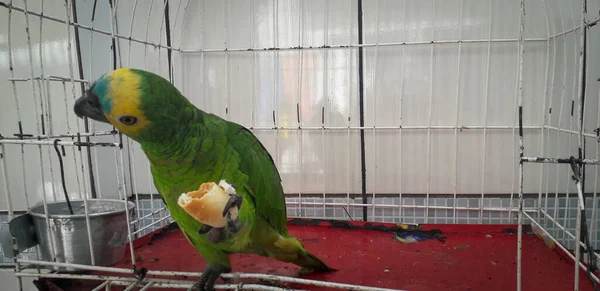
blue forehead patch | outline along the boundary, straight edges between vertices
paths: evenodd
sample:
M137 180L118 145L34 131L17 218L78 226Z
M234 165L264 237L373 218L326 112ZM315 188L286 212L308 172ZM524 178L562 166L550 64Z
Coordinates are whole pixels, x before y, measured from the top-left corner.
M108 94L109 87L111 80L111 78L104 75L96 82L92 91L98 98L103 110L106 114L110 114L112 105L111 102L111 98Z

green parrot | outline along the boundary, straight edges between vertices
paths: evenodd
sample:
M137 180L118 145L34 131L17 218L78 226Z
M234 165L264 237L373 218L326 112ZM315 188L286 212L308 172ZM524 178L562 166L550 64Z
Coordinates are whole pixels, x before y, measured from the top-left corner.
M147 71L129 68L121 68L108 73L99 78L74 105L74 111L80 118L87 117L97 121L111 124L121 132L140 144L151 165L151 171L155 185L171 215L187 239L207 261L207 266L195 286L197 290L214 290L215 281L224 273L231 272L229 253L251 253L298 265L302 274L320 272L335 271L318 258L306 250L300 241L288 233L285 199L280 176L272 158L260 141L245 127L201 110L196 107L175 88L169 81L158 75ZM199 222L178 205L178 199L181 194L197 190L202 183L209 182L219 183L222 179L236 188L223 211L224 218L231 207L238 206L239 212L235 222L227 215L227 228L218 231Z

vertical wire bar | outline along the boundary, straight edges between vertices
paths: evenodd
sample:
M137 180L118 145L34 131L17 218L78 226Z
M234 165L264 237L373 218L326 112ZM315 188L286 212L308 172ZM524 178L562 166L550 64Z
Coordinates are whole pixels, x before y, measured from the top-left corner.
M359 47L358 57L359 95L360 127L361 125L360 134L361 165L361 184L362 203L367 205L366 186L366 168L365 145L364 129L361 128L364 127L364 74L363 76L364 69L363 58L364 60L363 47ZM358 0L358 44L361 45L363 44L363 0ZM367 222L367 206L363 206L363 220Z
M40 64L40 79L38 84L38 88L40 92L41 114L44 115L44 94L42 91L42 83L45 77L44 70L44 60L42 52L42 34L43 36L42 24L44 19L40 16L40 40L38 44L38 49ZM46 129L49 136L53 135L52 134L52 110L50 110L50 98L47 97L46 103L47 113L46 111L47 120L46 124L48 125ZM29 41L31 44L31 39L29 27L29 10L27 6L27 0L23 0L23 4L25 15L26 22L25 23L27 30L26 30ZM42 0L40 4L41 12L43 16L44 10L44 0ZM33 66L31 72L32 82L33 80ZM44 127L42 127L42 134L44 134ZM29 208L29 202L27 202L27 208ZM44 122L43 117L41 117L43 122ZM49 85L47 88L50 89ZM28 48L31 50L31 47ZM49 89L47 93L49 93ZM48 81L45 82L48 83ZM41 146L40 149L41 152Z
M86 147L86 159L88 170L87 176L84 172L84 167L83 154L80 155L82 166L82 174L84 181L84 189L88 189L85 182L87 177L90 184L90 189L91 198L97 198L97 194L95 185L96 181L94 177L92 162L92 151L91 147ZM79 34L79 28L74 26L74 35L79 77L84 80L83 63L81 52L81 38ZM72 15L74 23L78 23L78 16L77 12L76 1L72 0ZM89 133L89 118L85 118L82 120L76 119L76 123L82 122L84 126L84 132ZM48 98L48 104L50 104L50 83L48 79L46 83ZM81 93L85 92L87 85L86 83L79 83L80 87ZM42 22L40 22L40 45L42 42ZM52 120L51 114L48 115L49 125ZM53 179L52 169L50 169L51 178ZM91 139L87 137L85 139L88 143ZM40 47L40 58L41 60L42 51ZM42 15L43 13L43 0L42 2ZM48 149L49 155L51 150L49 147ZM53 127L50 127L50 131L52 131Z
M228 7L228 1L224 0L222 2L223 26L222 28L224 37L225 59L225 79L227 84L226 87L226 98L227 102L225 112L227 120L230 120L231 92L230 64L230 55L227 50L229 43L228 15L227 11Z
M325 161L326 156L325 153L325 116L326 106L329 111L329 96L328 92L329 80L329 67L328 60L329 50L326 50L322 53L324 54L323 73L323 95L322 100L325 102L322 106L322 116L321 123L323 127L320 131L321 131L321 155L323 158L323 172L321 176L322 178L323 204L322 208L323 212L323 216L325 216L326 210L325 204L326 200L326 184L325 182L327 173L326 168L327 163ZM326 47L329 43L329 1L325 1L324 24L324 44Z
M598 168L597 165L594 169L595 175L594 173L593 203L592 208L590 233L596 234L597 221L596 220L598 203L597 202L597 196L598 190L597 192L598 180ZM600 128L600 88L598 91L598 106L597 113L598 111L597 120L597 127L595 128ZM596 143L595 159L597 158L600 152L600 143Z
M187 1L184 8L183 19L182 17L179 33L180 31L179 44L179 50L183 45L183 32L188 10L189 5L190 1ZM172 31L175 31L179 18L181 8L183 0L180 0L174 22ZM179 56L180 66L179 73L183 75L183 72L181 68L183 68L183 57L180 51L178 51L177 54ZM174 65L171 65L171 75L173 76L173 80L175 80L175 70ZM181 84L184 89L185 87L186 78L181 78ZM171 46L175 46L175 34L173 34L172 39ZM165 223L168 224L174 221L172 217ZM162 206L166 208L166 205ZM171 214L165 214L170 215Z
M518 78L518 96L519 128L519 154L522 158L524 154L523 137L523 120L522 116L523 112L523 69L524 43L523 38L525 22L525 7L524 0L520 0L520 16L519 45L519 52L518 57L519 61ZM517 259L517 291L521 291L522 279L522 253L523 219L523 178L524 174L523 163L521 159L519 159L519 199L518 206L519 204L518 217L518 236Z
M589 82L586 81L588 74L584 72L583 81L585 85L581 93L586 95L581 95L583 99L581 113L582 117L581 121L582 125L583 145L581 158L585 158L587 150L585 138L585 128L586 124L585 115L586 105L586 101L588 101L587 95L589 90ZM584 41L585 45L585 49L584 53L586 54L583 61L584 66L583 70L587 70L586 68L588 53L590 50L590 43L588 39L588 35L586 35ZM586 181L585 176L586 174L585 165L581 165L582 169L580 170L582 177L582 190L585 195ZM593 232L591 233L593 221L589 226L587 230L588 235L590 244L593 249L594 241L592 236ZM583 29L589 29L589 25L584 17L585 23ZM585 4L585 13L587 19L587 1ZM595 216L594 215L595 209L592 207L591 217ZM587 218L587 216L584 212L585 217L583 218ZM594 204L593 200L592 202L593 206Z
M185 5L183 9L183 18L182 16L179 32L179 39L178 37L179 42L177 54L179 57L179 70L177 71L173 67L173 75L174 77L176 72L177 72L183 76L185 71L183 70L184 64L184 55L180 52L183 47L184 40L183 36L185 31L189 31L184 28L188 13L188 9L190 1L188 0ZM173 27L174 27L173 31L176 31L176 27L178 22L179 16L179 12L180 6L178 9ZM188 81L188 79L184 77L181 78L181 84L182 88L186 88L186 84ZM191 93L186 92L185 96L189 96L190 101L192 101L191 97ZM175 46L175 35L173 35L172 45ZM181 0L179 7L183 1Z
M94 75L93 72L94 41L95 33L90 31L90 42L89 73L90 79ZM100 177L99 165L98 160L98 151L95 147L93 150L94 154L96 177ZM95 0L92 13L90 26L92 29L94 28L96 8L97 0ZM96 198L101 198L102 196L101 184L100 182L96 184L97 188L98 197ZM96 130L96 123L91 121L91 128L92 132Z
M550 99L546 108L548 114L548 118L546 122L549 126L552 122L552 105L554 101L554 83L556 72L556 38L552 39L548 38L548 41L552 41L552 73L550 79L550 87L548 95ZM548 214L548 198L550 195L549 191L550 183L550 168L548 165L546 168L546 197L544 203L544 209ZM546 128L546 143L548 146L550 143L550 128ZM547 218L544 214L544 224L548 223L547 222ZM549 13L546 6L546 17ZM548 26L548 37L551 33ZM557 200L553 200L555 201L555 207L557 207ZM554 24L552 21L552 27L555 31ZM548 147L548 154L550 151L549 146ZM543 2L546 3L546 1Z
M586 70L584 60L585 54L586 28L586 21L587 13L586 0L581 0L581 27L579 43L580 43L579 52L579 71L577 76L578 80L577 92L578 98L578 108L579 122L577 123L578 127L578 141L579 159L583 158L584 153L582 152L584 145L583 127L584 119L584 98L585 90L584 86L585 70ZM584 179L583 164L578 165L580 176L576 184L579 198L578 203L575 242L575 258L576 262L574 270L575 274L574 285L577 291L579 287L579 264L581 256L581 251L580 242L582 238L581 229L582 225L582 215L585 215L585 198L583 193L582 184L585 178Z
M202 102L203 108L206 112L208 109L208 104L207 100L208 92L208 87L207 83L208 77L206 73L208 67L206 64L206 54L203 49L201 52L201 74L202 82L203 86L202 91L203 92L201 100ZM200 35L202 44L206 49L206 40L204 30ZM200 13L203 11L207 11L206 6L206 1L202 1L202 9ZM203 17L201 13L202 21L202 27L204 28L206 27L205 22L206 17ZM252 7L252 5L249 6ZM251 36L252 38L252 33Z
M47 109L47 133L50 137L53 134L51 102L50 93L50 81L46 79L45 83L47 103L46 109ZM44 60L42 50L43 22L44 18L40 17L40 28L39 32L40 39L38 44L40 67L41 81L42 83L45 77L43 64ZM43 195L46 195L46 185L42 167L40 167L43 189ZM50 179L54 182L53 167L49 162ZM53 182L52 184L52 192L53 200L56 201L56 189ZM27 5L27 1L24 1L25 14L27 19L29 18L29 13ZM41 8L41 13L43 16L44 10L44 1L42 0L40 4ZM41 251L39 244L36 247L38 259L40 256ZM26 190L25 194L27 207L29 210L29 202L27 196L28 194ZM47 147L49 160L50 162L51 152L51 148ZM42 165L42 157L41 146L40 149L40 162ZM43 94L40 86L40 99L43 99ZM23 175L25 175L25 169L23 166ZM29 29L27 29L27 33L29 34ZM29 25L27 20L27 22L27 28ZM40 268L37 268L39 273ZM43 107L42 109L42 115L43 113Z
M280 58L280 54L278 50L273 51L273 67L274 81L272 101L273 107L274 126L277 128L279 123L279 117L278 115L280 111L279 108L279 89L281 74L280 70L281 68L279 61ZM278 19L278 0L274 0L273 3L273 37L274 47L279 47L279 42ZM279 165L279 157L280 153L279 146L279 130L274 130L273 133L275 140L274 164Z
M154 194L152 190L153 188L153 180L151 171L151 167L149 159L146 159L147 163L148 183L148 190L150 193L150 213L152 214L150 217L151 221L151 225L155 225L156 220L155 216L156 216L154 209ZM151 13L154 0L151 0L146 20L146 26L144 40L148 40L148 32ZM146 69L147 59L147 52L148 44L144 44L144 57L143 68ZM202 60L204 55L204 52L202 52ZM143 233L139 234L143 236Z
M115 12L119 11L118 5L119 7L120 0L112 0L114 4L112 16L114 25L114 33L115 37L113 40L112 38L113 48L114 51L113 56L114 56L113 65L119 68L123 67L122 63L121 48L120 38L116 38L118 34L119 29L118 26L118 20L117 13ZM162 46L162 39L159 39L159 47ZM168 3L168 0L165 0L165 3ZM117 59L118 61L118 65L116 65L117 63ZM159 53L160 55L160 51L159 49Z
M40 31L39 52L39 56L41 67L42 79L39 81L44 83L46 90L47 105L46 109L48 113L48 132L47 130L48 135L52 135L52 124L50 116L51 109L50 104L50 83L49 79L44 81L43 78L43 61L41 44L42 42L42 25L44 19L40 18ZM36 256L38 260L41 260L41 247L39 244L35 246L36 252ZM54 181L53 170L50 162L49 164L50 181ZM50 183L52 184L52 196L56 202L56 193L54 183ZM45 182L45 178L42 178L44 190L42 190L43 195L47 195ZM51 155L51 148L47 146L48 151L49 163ZM37 273L41 273L40 267L36 266ZM42 0L41 5L41 12L43 15L43 0ZM29 210L29 201L26 201L26 206ZM41 87L40 92L41 94ZM41 157L41 150L40 155ZM43 170L40 171L43 172Z
M69 67L69 77L71 81L73 98L76 99L75 88L74 75L72 51L71 32L71 3L69 0L65 0L66 14L67 23L66 24L68 42L67 40L67 47ZM93 243L91 233L91 227L89 219L89 211L87 198L87 194L82 191L79 179L79 176L76 172L77 182L79 187L80 193L83 197L84 203L84 211L86 223L89 250L92 265L95 265L95 257ZM66 88L65 82L62 81L65 92L65 109L68 113ZM83 159L82 152L80 151L82 166L81 170L82 172L82 178L85 174L83 164ZM77 164L75 148L73 147L74 164L77 168ZM69 119L67 116L66 121L68 131L71 132ZM79 125L79 123L76 123L77 127L77 132L81 132ZM47 126L51 128L51 124ZM40 159L41 157L41 150L40 152Z
M434 45L430 43L430 82L428 122L427 129L427 153L426 170L427 174L426 189L425 210L425 214L424 223L428 223L429 211L429 205L431 177L431 165L430 167L431 159L431 133L432 113L433 109L434 67ZM436 41L435 40L435 7L436 0L432 0L432 26L431 30L432 38L432 42Z
M35 90L33 64L33 55L31 41L31 37L29 19L29 12L26 0L24 0L24 8L26 27L29 66L31 79L32 95L34 104L36 103L37 97ZM47 230L50 231L50 227L46 199L47 196L45 184L45 179L43 163L43 154L41 145L38 146L40 165L40 175L42 183L42 191L45 215L46 215ZM29 208L28 194L26 178L26 172L25 168L24 157L22 157L23 165L23 179L26 202L27 207ZM36 105L34 107L36 118L36 132L39 136L41 132L41 116ZM14 262L16 271L19 271L20 267L20 263L15 260ZM19 288L22 289L22 281L20 277L18 280ZM50 240L53 247L55 246L54 236ZM40 89L40 104L44 103L43 102ZM11 41L10 36L10 29L9 32L9 46ZM16 90L15 88L15 99L17 99ZM21 126L20 119L19 117L19 126ZM44 62L40 58L40 63ZM43 106L41 112L43 115ZM6 202L10 203L10 199ZM24 156L24 151L21 152ZM41 17L39 21L42 21ZM12 69L10 73L13 73ZM8 207L12 209L12 206Z
M578 206L576 220L576 231L574 240L575 240L574 246L575 250L575 254L574 275L574 290L579 290L579 278L580 268L579 264L581 260L581 251L582 247L580 246L581 236L581 226L582 214L585 210L584 206L582 202L583 195L581 187L581 182L577 180L576 185L578 190L578 194L580 199L577 199ZM581 27L584 29L581 29L585 31L585 27Z
M548 91L549 72L550 50L550 37L546 42L546 60L544 82L544 91L543 100L542 104L543 116L540 129L540 134L541 144L540 151L542 156L546 156L545 130L545 126L548 122L549 117L548 115L548 111L546 111L548 99L549 89ZM547 173L548 166L542 163L540 171L539 189L537 207L538 210L537 215L537 220L541 223L542 216L545 222L546 219L542 212L542 205L544 188L543 184L545 173ZM546 0L543 0L542 4L544 8L546 29L547 35L550 35L550 32L548 14ZM545 201L547 208L547 199ZM547 192L545 197L547 198Z
M138 0L135 0L133 9L131 17L130 25L130 29L129 33L130 37L128 44L129 44L127 60L127 67L130 67L131 65L131 48L132 42L131 37L133 37L133 27L136 13Z
M2 171L2 175L4 187L5 198L7 202L8 212L8 221L10 222L14 217L12 202L9 187L9 182L6 162L7 156L4 144L0 144L0 160L3 160L0 164L0 170ZM15 272L20 272L20 265L15 256L13 260L15 266L14 268ZM20 276L17 280L19 290L23 290L22 280ZM12 238L12 244L13 252L17 248L16 243L16 239ZM10 36L10 29L8 32Z
M70 25L67 25L68 29L67 33L68 39L68 47L69 60L70 64L69 69L70 79L72 88L71 89L74 102L77 100L76 89L76 84L74 81L73 56L71 28L71 20L72 14L76 14L76 10L73 10L72 3L70 0L65 0L67 8L67 23ZM78 188L80 192L80 196L86 196L84 199L84 208L87 207L87 195L86 191L87 187L84 158L81 148L78 149L79 153L79 158L80 162L79 167L81 171L81 181L79 175L76 170L78 166L77 161L77 157L75 147L72 147L74 167L77 181ZM80 125L78 121L75 121L78 134L79 133L82 132ZM66 112L70 112L68 108L66 108ZM69 123L69 119L67 117L66 122ZM52 129L51 125L47 126ZM79 37L76 34L75 37ZM50 103L47 105L50 106Z
M575 96L576 92L578 75L573 73L573 86L571 96L571 110L568 121L569 123L569 131L573 133L573 121L574 115L573 115L575 103ZM566 171L567 180L567 184L565 209L569 209L570 200L569 198L571 194L569 188L571 180L572 175L570 170ZM575 29L572 34L573 36L573 43L575 46L575 50L573 56L574 58L573 63L577 65L574 69L576 71L579 65L578 60L577 43L578 45L576 30L578 29ZM572 142L572 135L570 132L568 135L568 141L569 141L567 154L571 154ZM568 210L565 214L563 221L563 225L567 227L567 222L569 217ZM569 4L570 9L573 22L575 22L575 16L574 11L572 5ZM579 237L575 239L575 244L580 239ZM566 234L564 232L562 237L564 238ZM565 33L565 43L567 36ZM580 207L574 206L578 209ZM565 81L566 84L566 78Z
M485 190L486 157L487 155L486 150L487 142L487 128L488 122L487 118L489 97L489 89L491 64L491 50L492 28L492 0L489 0L489 7L488 16L489 20L488 25L488 34L486 72L484 110L483 122L484 122L483 128L482 147L482 169L481 173L482 177L481 182L481 191L480 212L479 223L483 225L483 209Z
M351 147L351 135L350 131L352 111L352 84L353 86L352 77L352 66L353 62L354 50L352 49L348 49L349 53L348 60L348 87L349 99L347 125L348 123L347 138L347 162L346 173L347 177L346 188L347 191L346 196L346 211L349 211L350 207L350 189L352 188L351 183L351 157L350 153ZM352 2L349 2L350 7L349 12L348 19L350 19L349 30L349 47L353 45L352 38L353 34L352 23L353 15ZM348 217L353 220L352 216Z
M170 29L175 32L178 21L183 0L180 0L178 4L176 13L174 21L172 27L173 25L173 29ZM172 37L172 41L171 46L173 46L174 48L175 42L175 34L173 34ZM183 29L184 28L180 29L180 36L183 32ZM181 47L181 39L180 42L179 47ZM172 74L174 69L172 68L171 67ZM184 13L184 19L185 17L185 11ZM189 0L187 3L189 4ZM187 9L187 5L186 3L186 7Z
M71 81L71 88L73 99L76 100L77 98L75 90L74 74L73 63L72 51L71 30L71 3L69 0L65 0L66 14L67 23L66 27L67 29L67 37L68 39L67 46L69 65L69 78ZM79 174L75 171L80 197L82 195L86 196L85 191L86 187L85 178L85 174L83 154L81 150L79 150L81 163L81 172L83 183L83 188L82 190L81 182L79 178ZM67 101L66 86L65 82L62 82L65 93L65 112L69 112L69 109L67 105ZM75 149L76 148L72 147L74 167L76 168L78 167L77 162L77 158ZM71 132L69 118L66 118L66 122L67 126L69 132ZM78 121L76 124L77 132L81 132L81 130ZM87 200L84 196L84 208L88 207L87 206ZM89 218L86 218L86 222L89 229ZM48 128L52 130L52 127L49 123ZM42 76L43 74L43 67L42 69ZM50 102L48 106L50 109ZM49 101L51 100L49 97Z
M565 94L566 88L567 70L566 68L567 60L566 39L566 35L563 35L563 80L561 97L559 115L558 119L557 128L560 128L563 113L564 101ZM558 214L559 198L558 200L559 184L559 179L561 167L557 167L557 171L555 181L556 181L555 200L555 206L553 215L554 219L559 220ZM562 9L559 4L559 10L561 25L561 31L565 30L564 18ZM557 156L561 155L560 154L560 137L561 131L558 131L557 134L556 145L557 143ZM556 232L560 229L554 227L554 237L558 237ZM568 194L565 199L568 203ZM565 191L568 193L568 186ZM555 38L554 41L556 42L558 38ZM563 240L564 238L564 232L563 234Z
M296 216L301 217L302 215L302 195L303 175L304 177L303 168L303 164L302 147L303 149L302 137L303 131L299 130L297 133L299 154L298 155L299 176L298 191L298 202L296 210ZM296 102L296 106L297 124L300 129L302 126L302 110L300 105L302 101L302 88L304 56L304 53L302 49L298 50L299 55L298 62L298 94ZM301 47L303 42L303 14L304 2L299 4L298 12L299 24L298 47ZM252 42L251 43L251 47L253 47ZM254 55L254 52L251 53Z
M163 3L161 18L161 24L159 32L159 45L162 45L162 36L169 37L166 32L167 28L166 27L166 23L167 13L169 13L169 0L164 0ZM164 218L170 215L168 212L166 213L163 211L158 213L160 217L156 224L154 224L151 230L162 227L162 226L167 224ZM163 55L161 54L162 48L158 47L158 75L162 74L162 69L161 62L163 59ZM169 75L169 82L173 83L172 75L170 75L170 68L172 64L168 58L167 63L168 70L167 75ZM151 213L155 213L155 206L153 202L151 204ZM172 45L169 40L169 45ZM133 240L133 237L130 239ZM163 206L166 207L166 205Z
M29 12L27 6L27 2L28 1L24 0L24 10L25 16L27 47L29 66L29 70L31 78L31 84L33 103L36 104L38 99L35 88L35 80L34 82L35 77L33 69L33 55L32 50L30 29L29 20ZM41 133L41 123L40 116L41 113L36 105L34 105L36 125L36 132L39 136ZM40 97L40 104L42 103L41 96ZM41 153L41 145L39 149Z
M168 70L167 74L170 78L170 82L175 86L175 77L173 73L174 71L174 55L175 51L171 48L174 46L175 34L171 32L175 29L177 18L179 14L179 10L181 7L182 0L179 0L175 13L175 21L172 26L171 13L173 10L170 8L168 0L165 3L165 11L162 18L165 23L165 34L167 45L169 48L167 48L167 62ZM173 29L170 28L173 27Z
M113 64L112 69L117 69L117 57L116 50L117 52L115 33L115 28L116 10L114 6L116 5L116 0L109 1L110 13L110 17L111 35L112 45L111 49L113 53L111 55L111 63ZM124 194L122 197L121 187L124 187L119 178L119 155L118 153L119 149L115 147L114 151L115 165L115 172L117 183L119 199L125 199ZM117 137L113 135L113 142L117 143ZM118 136L122 136L121 132Z
M164 17L167 11L168 5L168 0L163 0L162 14L159 31L158 38L159 38L158 42L159 46L160 47L156 48L158 52L158 67L157 72L160 76L162 70L160 69L162 68L161 63L162 57L161 51L162 53L162 47L161 49L162 42L163 30L165 22L165 17Z
M115 147L115 165L117 169L117 182L119 189L119 195L120 199L123 199L124 205L124 209L125 213L128 237L129 248L131 257L131 263L134 269L136 265L136 260L133 245L133 236L132 236L130 219L129 204L127 199L126 188L125 176L124 169L124 161L122 148L118 147ZM111 37L114 44L115 36L116 10L113 5L109 5L111 10L110 24L111 28ZM116 45L114 45L112 50L117 50ZM120 167L121 172L119 169L119 161L121 162ZM119 152L119 159L117 156L117 152ZM117 56L114 53L113 56ZM117 137L112 137L115 139ZM159 62L160 65L160 59Z
M153 7L154 0L151 0L148 11L146 21L145 29L145 33L144 40L148 40L148 34L150 18L152 10L152 5ZM147 49L149 45L148 44L144 44L144 61L143 66L144 70L146 70L147 56Z
M14 96L17 116L17 121L20 128L22 125L22 120L20 107L19 100L17 92L16 84L14 80L15 77L14 72L14 65L12 45L12 0L8 3L10 4L8 12L8 44L9 64L9 68L11 75L12 80L11 80L13 95ZM23 185L23 189L26 196L28 192L26 176L27 178L25 167L26 169L25 158L24 144L20 146L21 152L22 178ZM28 196L25 197L28 204Z
M256 66L255 62L256 54L254 50L251 52L252 58L252 63L251 67L252 71L251 96L252 100L251 113L251 122L250 124L253 129L255 125L255 88L256 76L255 78ZM252 33L250 33L250 47L254 47L254 33L255 29L253 9L253 5L249 5L249 9L250 19L251 25L250 23ZM204 56L204 53L201 55Z
M182 27L185 25L188 13L189 9L188 11L189 4L191 1L192 0L188 0L185 6L184 11L183 17L181 23L180 33L179 42L179 49L182 49L183 45L183 40L184 40L183 36L183 32L186 30ZM179 16L176 16L176 21L178 17ZM180 56L181 56L181 52L179 52ZM173 44L175 43L173 40ZM177 21L174 22L177 23ZM174 27L176 25L175 23ZM182 59L181 57L179 58Z
M398 180L399 186L399 201L398 205L403 205L402 196L402 156L403 158L402 144L403 140L402 139L403 130L402 125L403 125L402 116L403 116L402 111L403 109L402 104L404 95L405 71L405 56L406 46L402 46L402 65L400 83L399 111L399 165L398 163L399 171L399 175ZM406 41L407 21L407 15L406 4L407 0L404 0L403 5L403 10L404 24L403 28ZM402 216L403 208L399 206L399 212L400 222L403 222Z
M454 160L455 166L454 177L453 202L453 223L456 223L457 219L457 199L458 177L458 154L459 150L458 143L458 130L459 124L460 102L461 68L462 42L462 34L463 12L463 0L460 1L459 26L459 37L458 50L457 73L456 102L456 110L454 134L455 154Z
M515 119L519 120L518 112L514 108L517 108L519 100L520 92L519 81L520 67L519 69L520 61L520 44L521 43L517 42L517 72L515 76L515 93L513 101L513 112L512 121L515 122ZM515 177L515 168L513 165L512 170L512 181L510 197L509 206L508 222L511 223L512 219L513 221L512 214L513 205L515 198L515 192L514 190L516 181L514 177ZM516 143L517 135L516 129L514 126L512 129L512 138L513 144ZM513 146L512 149L512 156L515 157L516 153L516 148ZM521 166L519 163L519 167L518 171L521 171ZM520 216L520 211L516 214ZM520 189L520 185L516 186ZM523 7L524 5L522 2L521 4Z
M128 157L130 172L130 178L132 185L132 191L135 196L137 223L138 225L141 224L140 218L141 216L140 209L140 205L139 194L136 175L135 164L135 150L132 143L130 138L126 137L126 141L128 153ZM131 16L130 29L129 33L130 37L133 37L133 31L134 23L137 7L138 0L135 0L132 14ZM131 67L131 60L132 42L129 38L128 46L127 67Z
M583 158L582 154L582 150L584 146L584 137L583 133L584 117L584 106L585 98L584 100L585 86L584 88L585 79L584 81L585 75L584 74L586 69L584 61L586 44L586 23L587 11L586 0L581 0L581 27L579 43L580 43L579 52L579 61L578 59L579 67L579 71L577 76L578 82L577 89L578 101L577 99L579 120L578 125L578 130L577 137L578 135L579 159ZM583 165L579 165L582 177L580 178L584 179L583 173L582 169Z
M377 117L377 88L376 84L377 80L377 75L378 53L379 48L377 46L379 42L379 7L380 1L378 0L376 1L377 9L376 7L375 22L376 27L375 34L374 63L372 67L373 68L372 79L374 89L373 90L372 113L372 127L373 125L372 134L372 176L372 200L371 202L372 206L372 217L375 222L376 213L375 208L376 195L377 163L376 138Z
M3 155L2 162L3 172L5 183L5 193L7 201L8 213L8 222L12 219L14 214L9 192L8 177L6 162L7 156L4 146L0 147ZM12 27L12 1L10 1L8 21L8 43L9 65L11 75L14 79L14 65L12 50L11 25ZM29 208L28 190L27 186L24 153L24 146L21 145L22 180L23 182L26 204L27 208ZM12 81L13 92L15 100L19 130L22 134L22 123L15 81ZM30 37L28 29L29 58L31 71L33 70ZM44 183L42 183L44 209L47 214L45 187ZM17 273L21 269L20 264L15 258L13 261L15 270ZM27 7L25 6L24 12L25 12L27 28L29 23L29 16ZM22 279L18 277L17 282L19 290L23 290ZM13 238L13 254L16 254L16 242ZM34 104L35 102L35 90L32 77L32 86L34 98ZM53 239L51 239L51 244L54 245ZM37 130L39 133L39 122L38 124ZM36 120L40 117L36 114ZM42 173L42 181L45 180ZM39 245L37 248L39 257ZM44 167L40 167L42 172ZM39 147L41 157L41 146L40 149ZM36 111L37 113L37 107L35 107Z
M67 90L66 83L67 82L63 81L61 82L63 89L64 103L66 111L67 112L69 112L68 103L68 95ZM75 175L76 173L75 177L77 182L78 188L78 193L81 198L82 191L81 186L81 182L79 178L78 172L76 170ZM75 147L72 147L74 168L77 169L77 163ZM66 122L69 133L71 129L71 128L67 118L66 117ZM73 98L75 98L76 100L75 94L72 94ZM69 25L67 25L67 29L69 29ZM78 132L80 132L78 127L77 133Z
M54 201L57 201L56 194L57 193L54 181L54 173L50 158L52 155L52 147L47 147L49 162L50 181L52 181L51 185L52 189L52 196ZM39 52L39 56L41 67L41 73L43 79L44 77L43 63L42 44L42 40L43 30L42 28L43 20L44 19L40 18L40 31ZM50 116L51 108L51 100L50 79L45 80L47 103L47 109L49 113L48 115ZM48 130L47 132L49 136L53 134L52 120L49 116L47 124L48 124L47 128ZM44 11L43 6L43 0L41 6L41 13L43 14ZM23 175L25 175L25 170L23 167ZM39 249L39 244L37 248ZM65 98L66 100L66 93Z

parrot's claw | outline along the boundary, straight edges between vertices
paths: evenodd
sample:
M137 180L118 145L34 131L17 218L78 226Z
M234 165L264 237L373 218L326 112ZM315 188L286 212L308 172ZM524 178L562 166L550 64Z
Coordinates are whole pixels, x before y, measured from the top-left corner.
M227 216L229 211L232 207L237 206L239 210L241 207L243 201L243 197L241 195L237 194L230 194L230 198L227 203L223 210L223 217Z
M199 281L195 283L193 287L197 291L215 291L214 286L216 281L220 276L222 274L231 272L231 268L215 264L209 263L202 274Z
M227 203L223 211L223 216L226 217L228 231L232 233L236 233L239 231L241 224L239 220L238 219L234 220L231 217L231 213L228 211L235 206L239 209L241 208L242 203L243 199L241 195L237 194L230 194L230 198Z
M135 278L137 278L139 283L141 283L145 277L148 271L148 269L144 267L138 269L135 267L134 266L133 271Z
M227 228L229 232L234 233L234 234L238 232L241 227L241 224L239 220L232 220L229 214L227 216Z

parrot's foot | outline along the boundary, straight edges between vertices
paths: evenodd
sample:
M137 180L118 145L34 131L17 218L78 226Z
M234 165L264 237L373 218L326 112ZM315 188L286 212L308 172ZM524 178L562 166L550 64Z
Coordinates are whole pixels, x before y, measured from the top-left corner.
M195 283L193 287L197 291L215 291L214 286L216 281L220 276L222 274L231 272L231 268L211 263L209 263L202 274L199 281Z
M239 231L240 227L240 223L238 219L234 221L231 217L231 215L229 211L232 207L236 206L240 210L243 200L242 196L238 194L230 194L230 198L227 203L223 211L223 216L226 217L228 231L232 233L236 233Z
M207 238L210 242L215 244L220 242L223 238L224 232L224 228L214 228L208 225L204 225L200 228L199 233L202 234L207 234Z
M205 234L209 232L212 228L211 226L205 224L200 228L199 233L200 234Z
M228 231L235 234L236 233L240 230L241 226L241 222L240 221L236 219L235 221L228 217L227 220L227 227Z
M148 271L148 269L144 267L137 269L134 265L133 270L133 272L136 279L141 283L145 277Z
M212 243L216 244L220 242L223 238L224 234L224 228L213 228L208 232L207 237L207 239Z

